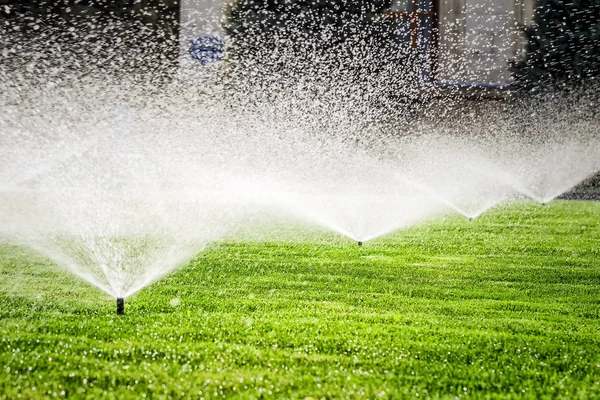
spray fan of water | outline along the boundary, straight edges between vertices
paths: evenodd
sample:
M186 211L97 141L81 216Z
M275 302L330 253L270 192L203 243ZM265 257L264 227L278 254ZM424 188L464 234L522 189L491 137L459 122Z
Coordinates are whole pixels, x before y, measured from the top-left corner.
M196 85L174 81L157 84L152 80L104 75L86 78L69 71L47 76L35 64L27 70L0 67L0 133L0 236L31 247L112 296L124 299L178 267L203 249L235 233L239 227L256 218L298 219L322 226L361 243L453 210L472 219L504 200L527 197L546 203L600 170L600 137L597 120L563 124L559 115L537 121L536 129L545 131L533 136L516 134L510 113L459 119L459 123L433 122L435 115L426 113L413 121L383 101L377 79L369 77L373 90L360 91L352 74L335 69L334 79L327 79L327 70L320 75L276 74L262 78L258 70L233 83L227 80L230 71L215 69ZM38 57L34 47L32 53L20 55L25 60Z
M365 147L347 142L337 129L352 133L353 125L330 127L316 126L313 112L311 121L278 116L274 111L243 110L238 115L216 100L206 101L202 114L194 114L187 104L177 103L181 88L167 95L172 104L165 111L149 98L143 106L128 104L110 108L100 99L98 108L106 111L94 121L79 122L77 108L52 114L61 123L35 126L37 115L27 116L14 109L20 124L4 121L5 134L2 147L4 177L0 200L3 233L14 241L28 245L114 297L124 299L182 264L207 246L227 236L250 215L274 213L307 220L362 243L453 209L472 219L502 200L528 195L543 203L558 195L599 169L596 137L571 135L554 136L543 143L519 144L520 151L515 152L515 141L506 139L502 148L493 155L486 151L486 139L472 140L450 135L442 130L413 138L389 139ZM69 92L74 104L80 104L78 96L86 96L86 88ZM593 128L586 126L578 128L579 133ZM121 95L120 87L109 88Z

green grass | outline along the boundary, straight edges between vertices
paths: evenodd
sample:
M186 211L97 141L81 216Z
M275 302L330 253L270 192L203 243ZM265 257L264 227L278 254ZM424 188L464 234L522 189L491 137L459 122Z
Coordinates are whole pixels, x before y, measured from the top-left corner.
M554 202L542 207L528 202L514 202L500 206L472 222L456 217L431 222L358 246L328 233L317 232L304 242L243 240L226 242L199 255L197 259L126 300L126 316L116 317L114 300L26 250L8 245L0 245L0 398L126 398L243 398L600 398L600 203Z

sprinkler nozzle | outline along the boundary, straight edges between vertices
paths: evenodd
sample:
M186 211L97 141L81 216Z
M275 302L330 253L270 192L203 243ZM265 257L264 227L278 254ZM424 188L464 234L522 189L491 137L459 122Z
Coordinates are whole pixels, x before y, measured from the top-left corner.
M117 301L117 315L124 315L124 298L117 298L116 303Z
M358 241L358 246L362 246L363 244L363 242L362 241Z

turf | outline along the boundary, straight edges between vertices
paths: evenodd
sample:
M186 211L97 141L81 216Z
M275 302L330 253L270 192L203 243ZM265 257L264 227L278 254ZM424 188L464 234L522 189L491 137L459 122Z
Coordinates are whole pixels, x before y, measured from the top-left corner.
M600 203L559 201L542 207L525 201L503 204L471 222L455 216L437 220L359 246L318 230L304 242L244 240L224 242L126 301L126 316L116 317L114 299L55 267L47 260L25 250L7 244L0 246L0 398L207 398L537 398L600 398Z

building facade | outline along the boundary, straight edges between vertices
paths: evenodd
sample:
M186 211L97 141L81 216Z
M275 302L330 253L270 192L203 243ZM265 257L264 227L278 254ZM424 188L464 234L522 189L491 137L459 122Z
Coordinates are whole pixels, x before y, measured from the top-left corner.
M468 86L503 87L510 84L509 62L522 54L524 46L522 27L532 22L535 0L394 0L390 9L386 11L385 17L392 18L400 25L401 39L423 56L424 77L440 85L455 86ZM189 65L189 42L199 36L222 36L221 25L225 17L226 0L181 0L180 27L182 65Z

